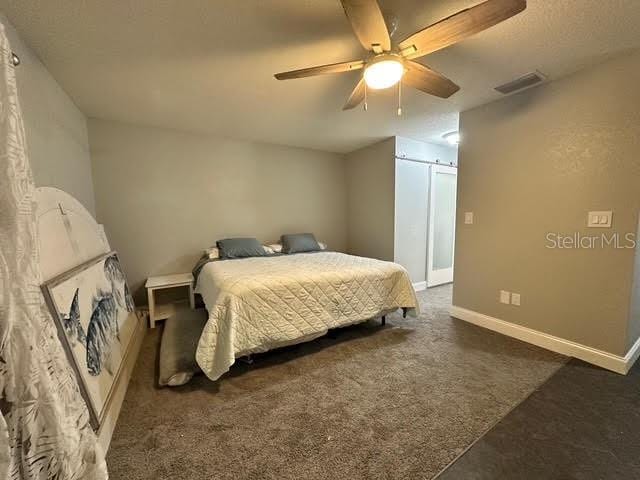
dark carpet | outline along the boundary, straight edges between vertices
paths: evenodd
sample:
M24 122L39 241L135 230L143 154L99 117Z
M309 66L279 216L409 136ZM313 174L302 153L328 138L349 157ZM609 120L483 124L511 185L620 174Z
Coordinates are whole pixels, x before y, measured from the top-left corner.
M626 377L573 359L508 415L437 479L440 480L491 480L498 479L537 480L541 479L612 480L640 479L640 364L636 365Z
M387 317L387 327L381 327L378 320L343 329L312 342L256 356L254 365L237 364L217 383L198 375L186 386L175 388L156 388L159 328L147 335L129 387L107 458L111 479L430 479L563 365L566 358L449 317L451 297L450 285L419 293L423 313L416 319L394 314Z

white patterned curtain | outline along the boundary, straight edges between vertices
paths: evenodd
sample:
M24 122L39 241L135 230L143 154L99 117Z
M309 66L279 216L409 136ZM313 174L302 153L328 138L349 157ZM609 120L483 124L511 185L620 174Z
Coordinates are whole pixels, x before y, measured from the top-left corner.
M106 466L95 435L90 427L88 410L80 394L77 383L57 335L56 327L45 305L40 288L41 279L35 214L33 178L25 147L25 137L17 92L14 68L11 62L11 51L4 27L0 24L0 316L0 463L0 479L97 479L107 479Z

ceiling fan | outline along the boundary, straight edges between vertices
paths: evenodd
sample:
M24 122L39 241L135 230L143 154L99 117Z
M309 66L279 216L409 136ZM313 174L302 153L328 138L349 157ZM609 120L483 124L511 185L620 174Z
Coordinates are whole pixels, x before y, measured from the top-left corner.
M429 94L444 98L448 98L461 88L439 73L413 60L456 43L470 36L495 25L523 11L526 7L526 0L488 0L450 16L411 35L397 44L393 45L381 10L376 0L341 0L346 15L360 43L370 54L364 59L307 68L275 74L275 79L284 80L333 73L340 73L364 69L364 73L345 104L343 110L352 109L365 100L364 108L367 108L366 98L367 88L376 89L388 88L397 84L400 92L400 85L405 84ZM402 114L399 106L398 115Z

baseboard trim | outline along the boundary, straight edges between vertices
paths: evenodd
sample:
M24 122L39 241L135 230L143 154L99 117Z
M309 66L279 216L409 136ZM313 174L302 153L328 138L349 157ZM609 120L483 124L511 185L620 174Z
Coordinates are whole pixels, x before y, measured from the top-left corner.
M640 337L624 357L600 350L515 324L457 306L452 306L450 310L451 316L467 322L535 345L557 353L577 358L584 361L621 374L627 374L640 355Z
M417 282L413 283L413 287L416 292L424 290L428 289L427 288L427 282L425 281L420 281L422 282Z
M624 358L627 369L624 373L627 373L638 359L640 356L640 336L626 354Z

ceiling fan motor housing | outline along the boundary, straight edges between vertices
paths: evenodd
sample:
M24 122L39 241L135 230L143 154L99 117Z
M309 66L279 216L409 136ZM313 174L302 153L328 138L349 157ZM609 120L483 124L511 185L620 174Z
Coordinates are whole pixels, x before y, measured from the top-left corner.
M375 55L366 61L365 65L365 69L371 66L376 63L387 61L394 61L404 65L403 57L396 53L386 52L379 54Z

